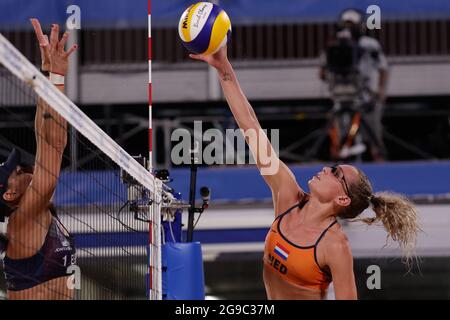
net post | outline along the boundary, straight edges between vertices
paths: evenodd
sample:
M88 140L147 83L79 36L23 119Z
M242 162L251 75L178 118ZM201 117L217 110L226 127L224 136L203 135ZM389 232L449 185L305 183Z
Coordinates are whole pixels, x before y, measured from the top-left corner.
M163 190L162 181L158 179L155 179L155 188L156 192L155 197L155 216L154 218L156 222L156 233L155 235L157 240L156 242L157 250L156 263L157 267L156 270L157 272L156 285L157 300L162 300L163 295L162 288L162 250L161 219L162 193Z
M160 242L159 237L158 238L160 222L158 222L159 213L158 202L159 204L158 197L159 191L157 187L158 182L154 179L154 187L153 202L149 207L149 229L148 272L148 290L149 288L148 296L150 300L162 300L162 294L159 289L163 286L161 285L159 280L161 271L160 256L161 248L159 242ZM152 173L153 167L153 157L152 150L153 146L152 117L152 79L151 75L152 71L151 65L152 57L151 28L151 0L148 0L148 110L149 114L148 143L149 156L148 157L147 168L150 173ZM155 250L160 252L157 252L155 256Z

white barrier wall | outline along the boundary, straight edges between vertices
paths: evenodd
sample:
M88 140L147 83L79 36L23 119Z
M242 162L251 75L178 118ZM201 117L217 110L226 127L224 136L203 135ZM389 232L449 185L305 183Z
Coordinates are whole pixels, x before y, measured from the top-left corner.
M236 62L235 67L241 84L249 99L311 99L328 97L327 86L318 79L318 61L315 59L298 61L242 63ZM390 78L388 92L389 97L401 97L427 95L449 95L448 80L450 76L450 57L443 57L407 58L398 57L390 59ZM218 81L214 71L209 73L207 68L200 64L175 64L170 66L159 66L154 63L152 76L153 80L154 102L193 102L206 101L211 97L215 96L211 90L215 90L212 81ZM114 72L82 71L80 78L81 82L80 94L82 104L112 103L147 103L147 90L146 83L148 75L144 67L143 71Z

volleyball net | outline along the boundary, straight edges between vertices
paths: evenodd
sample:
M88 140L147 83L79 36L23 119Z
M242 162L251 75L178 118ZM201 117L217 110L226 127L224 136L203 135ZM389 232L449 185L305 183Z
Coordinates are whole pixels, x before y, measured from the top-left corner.
M61 172L57 178L57 186L51 202L61 223L56 226L73 237L76 250L76 262L65 256L61 261L45 261L45 265L70 266L73 262L78 267L68 270L69 279L76 299L162 299L161 247L161 205L164 185L147 170L144 162L130 155L107 134L76 105L62 93L0 33L0 162L4 161L13 148L19 150L24 167L40 168L45 172L46 167L35 158L40 133L35 128L35 119L29 117L30 112L23 112L24 108L35 108L39 99L46 101L44 105L58 114L63 120L57 124L66 129L74 139L70 138L62 156ZM37 246L38 240L33 239L35 229L27 235L14 238L15 247L23 246L23 250L15 248L24 257L33 253L37 259L49 259L43 251L47 243L47 237L42 247ZM15 275L24 279L29 283L38 283L40 279L34 279L18 265ZM46 290L65 296L66 290L60 286L51 284ZM8 217L1 229L5 237L10 236L12 231L6 234ZM5 280L3 274L0 278L0 290L5 291ZM31 214L29 219L36 219L35 224L43 224ZM1 212L8 212L8 208L4 205ZM15 263L10 263L10 268L14 268ZM41 192L36 187L34 192ZM70 244L62 243L63 247Z

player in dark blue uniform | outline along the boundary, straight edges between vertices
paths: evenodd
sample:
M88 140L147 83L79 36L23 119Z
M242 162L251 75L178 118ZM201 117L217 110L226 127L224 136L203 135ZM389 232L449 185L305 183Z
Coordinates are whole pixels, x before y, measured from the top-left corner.
M50 201L55 191L60 171L63 153L67 143L67 122L39 98L36 112L35 129L37 148L34 168L22 167L20 154L17 150L13 150L6 161L0 167L0 198L11 210L8 220L7 231L7 238L2 241L7 253L3 261L6 280L8 299L73 299L73 287L68 268L76 262L76 253L73 239L59 220ZM60 91L64 91L64 77L68 68L68 57L76 48L75 44L66 52L64 48L68 37L67 32L59 39L59 26L53 24L50 39L43 34L38 20L31 19L41 50L42 70L50 72L50 78Z

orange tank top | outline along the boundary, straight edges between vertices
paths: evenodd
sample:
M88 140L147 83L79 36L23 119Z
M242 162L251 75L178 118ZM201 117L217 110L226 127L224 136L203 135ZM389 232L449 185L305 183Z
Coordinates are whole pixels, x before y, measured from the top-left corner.
M308 246L299 246L293 243L284 236L280 229L280 224L283 217L297 207L302 208L307 200L297 204L278 216L273 223L266 237L265 243L264 262L268 270L274 272L284 280L308 288L322 291L327 289L331 281L331 276L326 272L320 268L317 259L317 245L326 233L337 221L330 224L322 233L314 245Z

